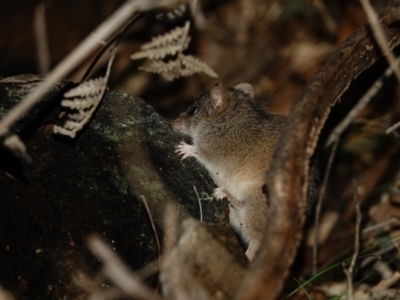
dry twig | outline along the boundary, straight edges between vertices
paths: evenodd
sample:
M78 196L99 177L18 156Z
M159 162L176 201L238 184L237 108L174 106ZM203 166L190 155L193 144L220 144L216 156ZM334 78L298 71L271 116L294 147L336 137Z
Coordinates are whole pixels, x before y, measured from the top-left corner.
M382 279L376 286L372 288L372 292L376 292L383 291L387 289L394 284L400 280L400 272L397 271L393 273L393 274L390 278Z
M338 26L336 22L328 10L328 9L325 4L324 1L320 0L314 0L313 3L321 15L322 19L325 24L326 27L331 34L336 34L338 30Z
M9 150L17 157L23 161L25 163L30 164L32 163L32 159L28 153L25 144L22 142L17 134L10 133L6 135L5 136L3 142L3 146Z
M112 287L104 288L102 286L104 280L103 276L96 276L93 280L89 278L83 273L79 272L73 276L72 280L74 284L75 284L87 293L87 300L108 300L120 298L124 296L123 292L120 289Z
M166 207L166 212L164 215L163 225L164 235L164 239L165 243L164 247L165 251L164 254L169 255L172 251L176 244L178 239L178 219L177 208L176 204L172 203L168 203Z
M48 74L44 81L40 83L36 89L22 100L15 106L8 113L0 122L0 136L9 131L9 127L15 122L34 105L38 102L45 93L58 81L64 78L70 72L86 59L104 40L106 40L127 22L137 12L149 10L161 7L168 7L178 5L185 1L177 0L156 0L152 1L142 0L132 1L134 0L128 0L107 19L101 24L97 28L92 34L87 37L66 57L51 71Z
M393 133L392 132L400 127L400 122L397 122L397 123L393 125L389 128L386 130L385 131L386 135L387 134Z
M202 207L201 200L197 191L196 187L194 185L193 187L194 189L198 200L200 213L200 222L203 222L203 218Z
M381 49L383 55L386 55L386 58L398 81L400 82L400 69L397 62L396 63L396 58L394 54L390 49L387 37L383 30L381 26L377 15L370 3L369 0L360 0L367 17L371 26L373 33L377 43Z
M142 15L141 13L136 13L132 18L123 28L106 42L105 43L102 48L96 55L96 56L91 63L82 77L80 81L81 83L85 81L89 76L92 71L104 53L111 45L115 43L115 47L117 47L123 35L131 25L137 21Z
M152 217L151 212L147 203L147 201L144 195L140 195L141 198L145 207L147 214L149 218L150 222L155 238L158 255L159 272L161 269L161 248L160 243L155 225L155 224Z
M98 257L103 261L102 273L113 282L114 285L118 287L127 295L131 297L143 299L159 299L150 289L143 285L136 275L131 272L128 268L110 248L110 247L97 236L93 236L88 239L88 248Z
M352 279L355 265L360 249L360 228L362 216L361 217L360 203L358 200L358 189L357 184L355 178L353 182L354 188L354 199L356 211L356 217L355 238L355 242L354 253L352 257L351 263L347 269L343 268L347 278L347 298L348 300L352 300L353 298L353 286Z
M376 95L383 85L384 80L391 76L393 73L392 67L388 67L385 71L374 83L366 92L360 99L357 103L346 116L336 127L331 133L325 145L325 148L329 146L337 140L338 140L343 132L356 117L366 106L375 95ZM400 58L395 61L396 65L398 65L400 61ZM389 129L385 131L389 135Z
M360 263L360 267L361 269L366 267L366 266L372 262L377 259L381 259L381 256L395 249L398 249L397 243L399 243L400 241L400 237L395 237L397 238L391 238L390 241L391 243L389 244L385 243L384 247L372 253L367 257Z
M319 226L320 218L320 214L322 205L322 201L325 194L326 189L333 161L335 156L339 141L339 139L338 139L334 142L328 162L326 171L324 177L324 178L320 191L319 197L316 205L316 209L314 225L315 229L314 236L313 259L313 275L317 275L317 268L318 248Z
M373 225L370 226L362 230L362 234L365 235L372 231L374 231L386 226L390 225L399 221L399 217L393 217L389 219L380 223Z
M47 30L46 23L46 13L45 15L46 10L45 3L41 3L35 8L34 25L34 30L36 39L37 53L40 74L44 75L47 74L50 68L50 54L48 44Z
M15 300L14 296L8 291L6 290L0 285L0 299L3 300Z

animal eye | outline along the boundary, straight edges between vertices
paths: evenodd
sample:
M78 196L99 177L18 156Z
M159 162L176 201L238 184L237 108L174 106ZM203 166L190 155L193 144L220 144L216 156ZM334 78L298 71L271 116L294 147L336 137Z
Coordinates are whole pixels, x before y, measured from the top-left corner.
M192 116L192 115L196 114L199 110L200 109L196 106L191 107L188 111L188 114Z

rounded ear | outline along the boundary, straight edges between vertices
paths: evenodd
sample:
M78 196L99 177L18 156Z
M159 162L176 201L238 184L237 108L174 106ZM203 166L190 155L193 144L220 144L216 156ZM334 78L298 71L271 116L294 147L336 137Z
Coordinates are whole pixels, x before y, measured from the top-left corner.
M212 114L219 113L225 110L229 103L229 93L228 89L224 84L220 83L212 87L209 93L210 95L210 103L209 114Z
M241 83L237 85L236 84L235 89L236 89L241 91L249 95L251 99L254 99L254 90L252 85L248 83Z

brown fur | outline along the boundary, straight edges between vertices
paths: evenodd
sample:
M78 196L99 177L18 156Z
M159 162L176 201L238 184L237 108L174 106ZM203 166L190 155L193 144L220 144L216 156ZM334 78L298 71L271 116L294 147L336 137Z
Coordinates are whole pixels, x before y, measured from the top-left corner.
M233 88L227 88L222 84L218 84L209 91L198 98L194 105L172 122L173 128L177 131L190 136L194 144L190 145L183 142L177 146L176 152L184 157L194 156L206 167L218 187L214 193L214 197L218 199L227 198L230 203L230 222L232 226L249 246L246 253L250 260L253 259L260 245L266 223L267 209L267 200L262 191L263 181L262 172L268 169L283 126L286 120L286 116L272 114L257 106L253 98L254 93L250 84L241 84Z

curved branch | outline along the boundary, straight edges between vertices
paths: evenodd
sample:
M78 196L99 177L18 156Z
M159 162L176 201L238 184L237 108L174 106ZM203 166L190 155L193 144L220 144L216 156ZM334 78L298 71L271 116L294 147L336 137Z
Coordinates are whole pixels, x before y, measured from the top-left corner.
M291 110L286 127L281 138L272 163L266 177L266 182L270 207L269 212L268 225L260 254L253 263L250 270L236 299L274 299L279 295L291 265L294 259L301 239L307 203L307 188L310 158L313 153L321 130L326 120L331 108L347 89L351 82L363 71L377 61L382 55L372 36L370 28L367 24L355 32L334 52L315 76ZM400 14L400 0L391 2L379 15L382 27L388 39L390 50L400 43L400 24L398 23Z

